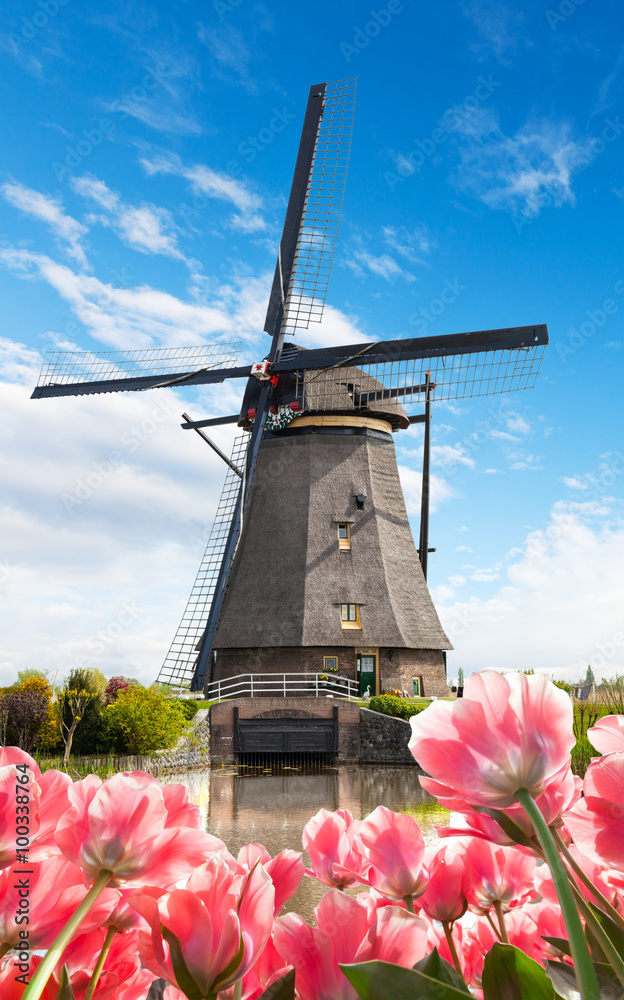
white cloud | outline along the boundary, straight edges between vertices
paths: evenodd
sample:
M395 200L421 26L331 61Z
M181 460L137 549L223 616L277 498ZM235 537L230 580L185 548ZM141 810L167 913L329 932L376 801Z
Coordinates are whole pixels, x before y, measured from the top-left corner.
M598 677L624 672L624 629L622 625L622 607L624 603L624 581L621 570L624 560L624 521L609 515L608 509L599 505L571 504L559 500L552 508L548 525L529 533L520 554L515 553L507 568L506 580L491 598L482 600L476 597L438 607L442 621L467 673L489 667L507 670L532 667L571 681L584 673L587 663L591 663Z
M15 182L5 182L0 188L6 200L24 213L45 223L57 238L67 245L67 252L83 269L88 266L86 255L81 240L88 231L87 227L70 216L65 214L61 200L41 193Z
M495 440L512 441L518 442L520 438L505 431L504 431L494 429L489 431L489 437Z
M429 235L427 226L422 225L410 232L405 226L396 227L388 226L382 228L384 239L391 249L411 262L424 265L428 262L422 258L427 257L436 245Z
M148 683L154 680L180 620L200 559L197 543L214 514L226 467L196 436L179 429L183 398L171 389L150 393L30 400L29 395L38 367L38 356L21 345L0 341L4 364L1 371L0 420L16 429L0 441L0 474L5 485L0 517L0 684L12 683L18 670L32 665L63 673L83 660L110 675L124 673ZM214 428L216 442L229 454L233 429Z
M364 277L366 270L388 281L392 281L398 278L402 278L410 282L415 280L414 276L405 270L388 254L375 255L364 249L351 249L352 256L347 258L342 263L347 267L358 277Z
M419 516L421 509L422 473L403 465L399 465L399 473L408 514ZM432 474L430 478L430 512L435 512L440 505L456 495L450 484L443 478Z
M93 216L91 221L97 221L113 230L126 245L143 253L160 254L179 259L184 258L178 247L174 223L170 213L165 209L149 204L134 206L125 203L117 193L110 190L105 183L90 174L69 181L73 189L81 196L96 202L107 213Z
M510 137L503 133L493 112L481 108L464 121L456 133L460 155L460 163L456 178L459 187L471 193L489 207L515 213L529 219L536 217L545 205L560 207L566 204L575 205L575 197L572 187L572 177L592 162L591 137L576 139L570 122L532 117Z
M479 582L490 582L500 577L499 571L495 568L482 568L484 569L479 569L472 573L470 578L474 581Z
M244 183L223 172L216 171L202 164L185 166L177 154L161 153L155 153L141 157L140 163L149 175L160 174L169 174L182 177L187 180L192 191L198 196L225 201L235 206L238 212L229 219L229 226L246 232L257 232L266 228L266 222L260 214L262 199L248 189ZM190 211L190 215L193 219L199 209L196 201Z
M455 445L435 445L431 447L431 458L432 464L440 465L444 468L451 467L461 464L471 468L475 466L475 461L466 452L463 445L460 442Z
M455 546L455 551L460 552L467 552L472 553L473 549L465 545Z

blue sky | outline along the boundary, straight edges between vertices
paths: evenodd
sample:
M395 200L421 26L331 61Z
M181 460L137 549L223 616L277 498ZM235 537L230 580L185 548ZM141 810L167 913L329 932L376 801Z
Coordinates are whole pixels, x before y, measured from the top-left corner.
M179 430L182 409L198 415L235 412L237 386L30 402L42 353L53 348L104 350L241 341L244 360L261 358L268 342L261 330L308 90L313 82L359 77L349 177L325 320L299 340L308 345L548 323L551 341L534 391L435 406L433 429L434 494L429 582L443 622L455 644L448 670L531 667L576 680L590 661L599 676L624 672L624 450L622 410L624 274L621 251L624 202L623 58L619 9L610 3L496 4L472 0L442 4L323 2L312 5L226 0L203 4L99 4L29 0L4 11L1 28L0 289L3 305L1 337L0 684L26 666L43 666L60 675L79 663L153 680L178 624L221 488L224 468L197 437ZM418 426L395 436L406 499L417 533L423 431ZM227 449L232 433L224 428L213 435ZM451 286L453 300L440 309L440 292Z

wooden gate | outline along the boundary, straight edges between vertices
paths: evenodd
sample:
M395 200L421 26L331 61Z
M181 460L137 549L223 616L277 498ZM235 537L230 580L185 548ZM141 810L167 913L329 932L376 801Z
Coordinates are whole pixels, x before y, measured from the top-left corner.
M321 754L334 755L338 753L338 708L334 705L333 718L262 718L240 719L238 706L234 708L234 749L237 754L267 754L284 755Z

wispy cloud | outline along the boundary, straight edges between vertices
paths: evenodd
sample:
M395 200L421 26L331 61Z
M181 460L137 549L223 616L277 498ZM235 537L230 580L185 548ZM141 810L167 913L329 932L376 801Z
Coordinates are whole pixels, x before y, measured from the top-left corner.
M248 232L255 232L266 228L266 222L260 214L262 199L248 189L244 183L223 172L216 171L202 164L186 166L177 154L157 153L141 157L140 163L149 175L168 174L179 176L188 181L192 191L196 194L230 203L239 211L229 219L229 226Z
M502 65L509 65L510 61L509 57L516 49L524 36L523 24L524 16L522 11L503 4L486 0L464 0L462 7L463 11L472 21L481 39L471 44L471 48L482 60L493 55Z
M97 203L105 212L91 217L91 221L96 221L112 229L126 245L140 252L148 254L160 254L179 259L183 256L178 246L173 219L167 210L150 204L132 206L123 201L117 193L110 190L105 183L90 174L70 180L73 190L80 195Z
M232 25L226 24L216 27L201 23L198 28L198 40L207 47L211 57L211 66L213 74L221 79L232 80L233 76L236 82L242 84L249 90L256 91L257 83L249 76L249 68L251 60L251 52L241 31Z
M422 225L411 231L403 226L398 227L388 226L383 227L382 231L385 242L392 250L412 263L426 265L428 256L436 246L429 234L427 226Z
M24 213L45 223L58 240L65 244L67 253L84 269L89 265L81 242L88 228L64 212L62 201L36 191L16 182L5 182L0 189L5 199Z
M590 138L574 139L572 124L566 121L532 117L510 137L504 134L495 115L488 110L480 109L457 130L456 137L461 161L455 177L459 188L472 194L490 208L520 213L529 219L537 216L544 205L560 207L566 204L574 205L576 200L572 185L573 176L586 167L593 157Z

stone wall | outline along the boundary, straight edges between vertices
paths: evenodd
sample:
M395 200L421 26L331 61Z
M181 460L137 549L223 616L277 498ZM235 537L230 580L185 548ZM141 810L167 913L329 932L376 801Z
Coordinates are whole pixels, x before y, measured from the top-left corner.
M361 708L360 713L360 764L388 764L399 765L404 764L418 767L419 773L423 773L416 763L407 745L411 734L411 727L408 721Z
M214 765L235 763L234 744L234 709L238 707L240 719L263 718L333 718L335 705L338 709L339 740L338 763L358 763L360 751L360 725L358 704L329 697L282 698L245 698L228 700L212 706L210 710L211 745L211 760Z

